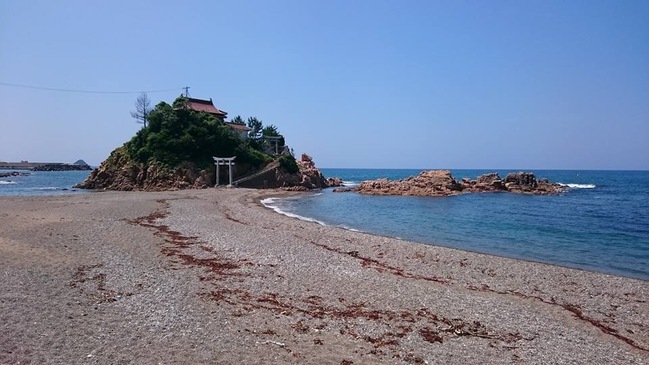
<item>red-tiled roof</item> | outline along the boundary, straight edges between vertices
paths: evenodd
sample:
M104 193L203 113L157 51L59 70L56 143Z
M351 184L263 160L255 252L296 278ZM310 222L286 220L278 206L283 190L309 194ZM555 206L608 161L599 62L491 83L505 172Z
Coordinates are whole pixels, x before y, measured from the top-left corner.
M213 105L212 99L207 100L191 98L187 98L187 107L193 110L206 112L222 118L224 118L227 116L227 112L220 110Z
M251 130L252 129L248 127L244 124L229 122L225 122L226 125L231 128L238 131L245 131L247 132Z

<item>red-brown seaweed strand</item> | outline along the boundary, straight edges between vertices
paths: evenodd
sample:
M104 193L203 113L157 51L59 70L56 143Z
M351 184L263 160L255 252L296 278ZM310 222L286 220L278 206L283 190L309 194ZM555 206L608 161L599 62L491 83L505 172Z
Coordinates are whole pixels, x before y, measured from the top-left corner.
M441 333L454 336L472 336L500 340L508 343L522 339L518 334L494 335L488 333L482 324L478 322L469 323L459 319L450 320L431 313L426 308L422 308L413 313L406 310L400 312L370 309L366 308L367 303L351 303L342 308L323 305L321 297L311 296L301 301L308 306L303 308L290 302L297 302L274 293L266 293L256 298L244 290L218 287L209 293L201 293L203 297L218 301L223 301L231 305L246 305L252 308L262 309L285 314L294 312L303 314L313 319L324 318L352 319L363 318L369 320L380 321L387 324L396 321L403 323L394 327L400 330L396 332L386 332L377 337L362 336L347 328L344 332L353 337L362 339L378 347L398 345L398 340L414 330L411 325L423 319L429 326L439 327L436 331L441 339ZM163 207L147 216L136 218L128 222L135 224L156 229L156 234L175 246L161 248L163 254L179 258L182 264L205 268L212 276L201 276L199 280L214 282L215 276L225 276L242 275L231 271L239 269L242 261L236 262L217 257L202 259L183 253L184 249L200 243L196 237L185 236L156 221L167 217L169 205L166 200L157 200ZM362 261L363 266L373 268L381 272L385 270L402 277L446 283L445 279L421 276L403 272L403 270L372 259L359 256L357 252L346 253ZM215 250L208 246L202 245L198 247L212 254ZM426 330L421 330L420 333L427 342ZM344 253L324 245L319 246L340 253ZM304 324L299 324L295 329L303 328ZM340 297L339 302L344 303L344 299ZM242 224L236 219L227 218ZM244 259L244 263L251 264Z
M402 269L369 257L361 256L358 251L343 251L343 250L310 240L309 242L314 245L335 253L347 255L360 260L363 267L375 269L376 271L381 272L386 271L397 276L411 279L429 281L444 284L448 284L451 282L447 279L438 277L420 275L406 272ZM302 239L302 237L296 236L295 237Z
M575 318L588 323L599 329L604 333L613 336L635 348L640 350L649 352L649 349L643 347L636 343L633 339L623 336L616 329L612 328L593 318L584 315L578 306L570 304L561 304L557 303L553 300L549 301L537 296L532 296L516 292L500 292L490 289L484 289L485 285L481 288L469 285L465 287L470 290L484 291L488 291L499 294L507 294L529 299L535 299L547 304L558 306L572 313ZM437 282L443 284L449 284L450 280L441 278L418 275L406 272L399 268L387 264L371 258L360 256L357 250L348 252L311 240L309 242L314 245L335 253L347 255L361 260L361 266L372 268L380 272L386 271L398 276L411 279ZM295 236L299 238L303 237Z
M300 302L307 304L307 308L299 306L298 301L282 297L276 293L266 293L254 299L249 293L242 290L231 290L219 289L202 295L206 298L218 301L223 301L232 305L246 305L250 308L262 309L285 315L299 313L314 319L326 318L347 320L360 318L380 322L398 331L388 331L376 337L358 334L347 326L341 328L341 333L357 339L361 339L371 344L376 348L388 346L395 346L399 344L399 340L415 330L413 326L421 321L425 322L425 326L419 332L423 339L429 342L443 342L443 335L456 337L469 336L501 341L509 344L524 338L518 333L497 334L489 333L484 325L477 321L468 322L458 318L450 319L433 314L426 308L421 308L413 312L406 310L400 312L367 308L367 303L354 303L346 304L343 308L323 305L321 297L311 296ZM301 321L291 326L298 331L303 331L309 327ZM426 335L431 331L435 332L438 340L430 341L430 336ZM340 298L339 303L345 303L344 299Z
M205 259L198 259L193 256L181 253L182 249L186 248L196 243L197 237L184 236L179 232L172 230L167 226L154 222L168 216L169 203L165 200L157 200L163 207L150 215L133 219L130 223L157 229L156 234L167 237L166 241L173 244L177 247L161 249L163 254L180 258L183 264L206 268L211 273L218 276L227 275L237 275L231 271L240 268L240 263L216 257ZM255 305L255 307L284 312L290 310L307 314L314 318L326 317L363 317L376 320L382 316L382 311L363 312L356 307L344 310L320 307L312 308L308 311L279 301L276 294L268 294L257 299L257 303L265 303L270 305ZM633 347L642 351L649 350L637 344L634 340L622 335L615 329L608 326L593 318L586 316L578 306L570 304L560 304L555 301L514 291L504 292L494 290L485 285L478 287L467 284L466 289L506 295L514 295L521 298L538 300L546 304L558 306L572 313L574 317L590 324L599 329L604 333L615 337ZM372 268L380 272L386 271L394 275L410 279L430 281L442 284L449 284L450 280L441 278L414 274L406 272L402 269L371 258L359 255L358 251L346 251L310 240L310 243L329 251L350 256L359 259L363 267ZM229 296L236 293L238 299L245 302L250 302L252 298L249 293L242 290L225 289L221 288L206 295L215 300L224 300L230 304L237 304ZM440 342L434 330L424 326L420 331L420 335L429 342ZM468 333L477 337L494 338L490 335L481 335L477 333ZM205 251L214 252L209 246L201 246ZM226 218L241 224L245 223L228 216ZM520 339L517 335L510 335L511 340ZM201 280L210 280L210 277L202 277ZM376 340L375 342L384 345L385 342ZM458 329L451 329L452 333Z
M586 316L577 305L566 303L558 303L553 297L549 300L543 298L539 296L530 295L515 291L499 291L492 289L487 285L484 284L479 287L472 285L467 285L466 288L475 291L488 292L503 295L513 295L521 298L535 300L539 301L545 304L557 306L571 313L576 318L590 324L606 334L614 337L626 343L632 347L642 351L649 352L649 349L643 347L638 344L632 339L621 335L618 330L608 326L601 322L593 318Z
M133 295L132 293L112 290L106 288L106 274L100 273L90 277L88 271L102 267L102 264L97 264L93 265L80 265L68 285L72 288L78 287L78 284L89 282L95 282L97 294L93 294L97 303L102 303L116 301L119 296L125 297ZM83 293L83 288L79 290Z
M155 234L164 238L166 242L175 245L172 247L163 247L161 251L164 255L179 258L181 264L205 268L211 275L221 276L226 275L239 275L231 271L238 269L246 260L236 262L216 256L209 258L200 258L184 253L183 250L191 246L202 243L198 241L198 238L193 236L185 236L181 233L171 229L167 225L156 223L157 220L166 218L169 214L169 203L165 200L157 200L163 207L148 215L129 220L130 224L135 224L156 229ZM204 244L198 247L203 250L214 254L214 250L210 247ZM204 280L207 278L200 278Z

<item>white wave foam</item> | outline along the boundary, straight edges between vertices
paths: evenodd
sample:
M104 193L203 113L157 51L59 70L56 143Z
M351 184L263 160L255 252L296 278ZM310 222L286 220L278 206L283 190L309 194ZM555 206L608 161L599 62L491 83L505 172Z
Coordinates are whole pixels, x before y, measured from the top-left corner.
M275 202L281 198L268 198L261 200L262 205L263 205L267 208L271 209L278 213L289 217L298 219L303 221L312 222L319 224L323 226L327 226L327 224L321 221L311 218L302 216L292 213L281 210L278 206L274 205ZM335 227L340 228L354 232L364 233L364 231L360 230L344 225L339 225Z
M262 205L263 205L268 208L270 208L269 205L275 202L279 198L267 198L262 200L261 201Z
M336 226L336 227L344 229L350 231L354 232L365 233L364 231L358 229L352 228L348 226L344 225L340 225Z
M305 221L317 223L323 226L327 225L323 222L319 221L315 219L302 216L292 213L284 211L274 204L280 198L268 198L261 200L262 205L263 205L267 208L271 209L278 213L289 217L294 218Z
M594 184L570 184L559 183L560 185L574 189L592 189L596 188L596 185Z
M12 181L10 181L0 180L0 185L8 185L17 184L16 182Z
M360 185L360 182L356 181L343 181L342 184L343 186L348 187L355 187Z

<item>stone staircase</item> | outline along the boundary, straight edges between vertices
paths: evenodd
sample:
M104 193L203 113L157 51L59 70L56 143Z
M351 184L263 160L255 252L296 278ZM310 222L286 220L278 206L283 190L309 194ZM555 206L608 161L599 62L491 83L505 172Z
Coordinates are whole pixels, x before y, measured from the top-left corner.
M250 188L274 188L276 183L275 178L275 170L280 167L278 159L268 164L264 169L255 172L251 174L240 178L233 182L233 186L237 187Z

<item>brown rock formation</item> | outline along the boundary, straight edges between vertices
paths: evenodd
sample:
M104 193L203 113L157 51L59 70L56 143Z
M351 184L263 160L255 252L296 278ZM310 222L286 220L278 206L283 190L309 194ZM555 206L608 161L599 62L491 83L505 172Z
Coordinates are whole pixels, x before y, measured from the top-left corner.
M118 190L124 191L137 190L156 191L195 188L203 188L214 185L213 170L210 174L205 170L199 170L193 165L189 163L184 164L174 170L154 162L145 165L133 163L126 155L122 149L118 148L96 169L92 171L88 178L83 182L75 186L76 188Z
M335 178L327 178L327 183L328 187L339 187L343 185L343 181L342 179L338 177L333 177Z
M302 175L300 185L305 187L309 189L317 189L324 188L329 186L327 180L321 172L316 166L313 161L312 157L306 154L302 154L300 160L297 161L300 171L299 173Z
M399 180L393 181L386 179L382 179L362 182L357 189L358 193L377 195L403 195L426 196L445 196L459 194L462 190L462 186L451 174L449 170L431 170L429 171L424 171L417 176Z
M144 164L135 163L128 158L123 148L118 148L96 169L92 171L86 180L74 187L86 189L99 189L127 191L134 190L156 191L169 190L205 188L214 186L215 180L215 169L200 170L190 163L185 163L175 168L170 168L155 162ZM326 179L315 165L311 157L305 154L297 161L298 172L287 172L278 161L273 162L264 169L239 181L235 182L235 186L251 188L284 188L288 190L304 191L312 189L320 189L328 187L337 182L341 183L340 179Z
M551 183L546 179L537 180L535 175L533 173L520 172L516 173L511 173L507 175L503 181L507 191L518 193L525 193L539 195L546 195L559 193L565 191L565 187L558 184Z
M496 173L482 175L475 180L464 178L459 182L446 170L422 171L419 175L395 181L381 179L362 182L355 191L363 194L380 195L444 196L455 195L462 193L496 192L500 191L507 192L540 195L558 194L566 190L562 185L550 183L545 179L537 180L535 174L526 172L510 173L503 179ZM344 189L336 189L341 192L350 190Z
M300 159L296 161L299 168L299 171L295 173L289 173L278 169L277 177L278 187L287 188L287 190L292 190L297 191L326 188L332 186L340 186L338 185L330 185L339 181L339 185L343 182L339 179L326 179L320 170L318 169L313 161L312 157L306 154L302 154Z

